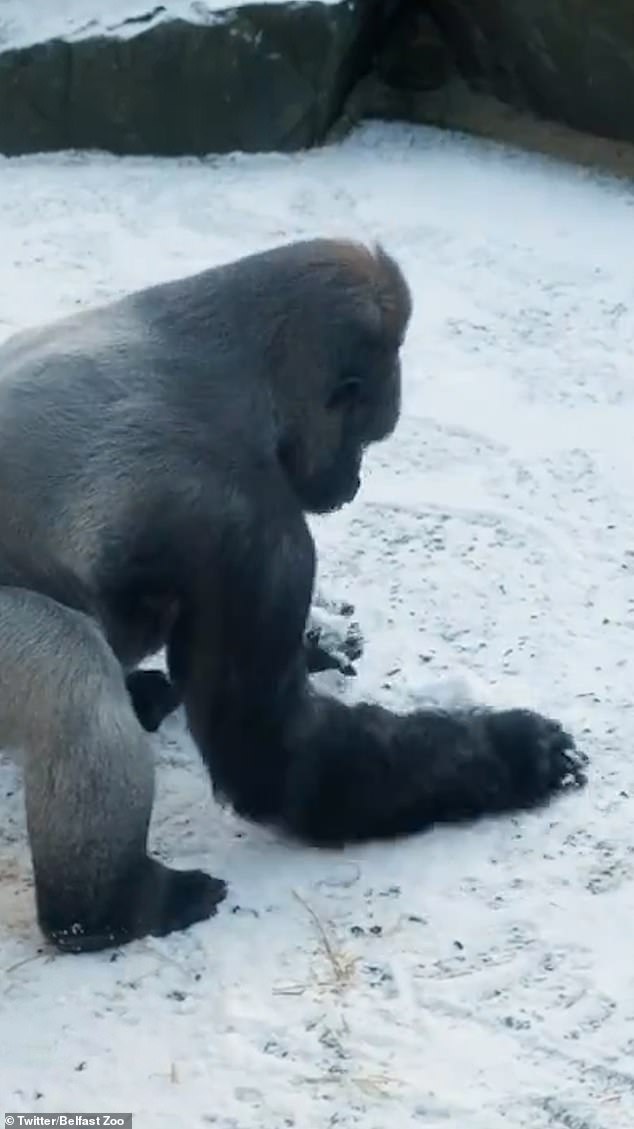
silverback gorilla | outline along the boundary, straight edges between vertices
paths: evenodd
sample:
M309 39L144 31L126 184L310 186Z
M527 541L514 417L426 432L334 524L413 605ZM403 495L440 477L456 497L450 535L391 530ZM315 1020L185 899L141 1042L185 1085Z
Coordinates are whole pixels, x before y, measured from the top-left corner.
M310 682L305 635L313 591L315 551L304 514L331 512L356 496L365 448L393 432L400 410L400 349L412 311L409 290L396 262L383 250L345 241L315 240L288 245L137 293L50 326L17 334L0 348L0 744L24 749L26 807L39 923L45 935L65 951L97 950L148 934L163 935L211 916L226 892L224 883L201 872L171 870L148 855L146 841L153 800L153 758L147 731L182 701L190 730L208 768L215 790L245 817L271 824L310 844L332 844L418 832L440 821L457 821L537 805L569 785L583 784L585 759L558 723L526 710L419 711L400 716L372 704L347 705L317 692ZM141 659L166 646L169 676L135 669Z

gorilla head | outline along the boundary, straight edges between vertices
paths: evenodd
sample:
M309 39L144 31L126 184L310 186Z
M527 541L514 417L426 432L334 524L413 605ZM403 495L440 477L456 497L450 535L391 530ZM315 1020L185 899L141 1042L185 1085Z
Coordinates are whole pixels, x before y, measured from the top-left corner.
M271 342L271 368L280 432L278 454L303 510L316 513L330 512L352 500L359 489L362 459L366 446L391 434L399 417L401 380L399 353L411 314L412 304L407 284L397 265L380 246L372 250L352 242L319 241L312 242L310 254L302 247L301 269L287 257L288 270L293 274L293 289L278 285L277 298L281 299L285 317L276 322Z

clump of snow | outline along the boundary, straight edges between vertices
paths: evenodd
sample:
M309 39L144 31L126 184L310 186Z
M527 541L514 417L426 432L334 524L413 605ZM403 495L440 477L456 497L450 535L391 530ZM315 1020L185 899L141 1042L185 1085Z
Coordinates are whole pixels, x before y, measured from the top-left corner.
M404 352L404 414L397 435L370 454L362 496L339 515L316 522L323 590L353 603L367 643L356 680L324 674L322 682L346 697L374 696L398 709L443 693L533 704L568 721L592 758L590 787L539 812L337 853L303 850L217 809L179 717L158 735L159 793L153 829L154 848L180 866L202 866L230 880L231 896L214 920L163 941L147 940L112 953L65 959L42 949L36 926L19 775L7 762L0 771L0 1094L7 1110L133 1109L140 1127L216 1125L219 1129L427 1126L434 1129L624 1129L634 1123L634 976L630 942L634 911L634 479L632 475L634 288L630 251L634 190L627 185L431 130L376 126L332 149L303 155L169 161L72 155L0 161L0 335L133 288L294 238L320 233L380 237L401 261L415 292L415 314Z
M22 47L55 38L71 40L88 36L105 35L127 38L166 20L182 19L193 23L206 24L222 19L233 10L253 2L253 0L148 0L108 0L104 3L96 0L2 0L0 6L0 47ZM258 0L258 3L280 3L284 0ZM317 0L323 4L339 3L339 0Z

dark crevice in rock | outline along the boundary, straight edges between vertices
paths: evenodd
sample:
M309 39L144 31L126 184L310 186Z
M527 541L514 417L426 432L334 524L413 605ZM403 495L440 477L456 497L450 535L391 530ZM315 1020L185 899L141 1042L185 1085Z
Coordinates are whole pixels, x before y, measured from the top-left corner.
M381 33L376 37L368 68L348 96L342 113L329 134L331 140L339 139L362 119L373 118L419 122L427 120L427 95L445 85L455 73L455 64L450 48L426 7L418 0L399 0L384 10L384 23Z
M167 14L167 10L163 5L159 5L150 11L139 15L127 17L120 24L109 27L108 30L112 32L122 27L151 23L158 15Z

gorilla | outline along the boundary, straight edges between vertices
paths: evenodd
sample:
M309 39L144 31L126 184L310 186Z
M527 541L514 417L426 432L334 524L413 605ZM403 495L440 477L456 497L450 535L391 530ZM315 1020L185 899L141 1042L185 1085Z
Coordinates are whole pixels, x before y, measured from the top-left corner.
M537 806L570 786L582 786L586 759L559 723L525 709L392 712L374 703L347 704L317 691L308 674L322 661L307 636L317 558L305 514L331 512L356 497L365 449L393 433L400 411L400 354L413 304L403 272L383 248L320 238L297 242L141 291L45 327L20 332L0 346L0 745L23 749L27 824L33 864L38 922L45 937L64 951L98 950L147 935L164 935L212 916L226 892L224 882L202 872L168 869L146 851L154 787L152 745L146 733L180 702L217 794L244 817L265 823L309 844L330 846L419 832L439 822L455 822ZM168 675L137 667L165 647Z

